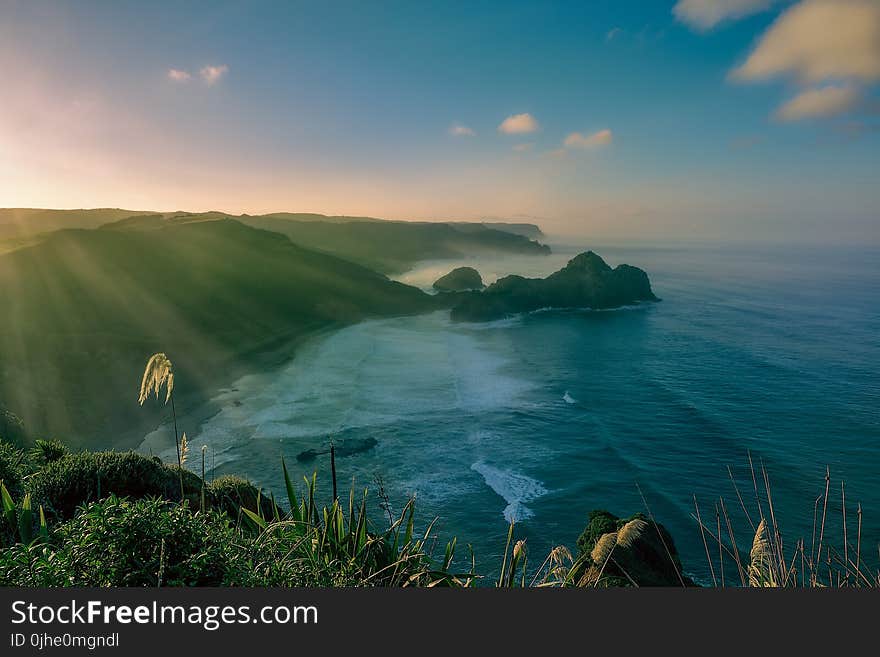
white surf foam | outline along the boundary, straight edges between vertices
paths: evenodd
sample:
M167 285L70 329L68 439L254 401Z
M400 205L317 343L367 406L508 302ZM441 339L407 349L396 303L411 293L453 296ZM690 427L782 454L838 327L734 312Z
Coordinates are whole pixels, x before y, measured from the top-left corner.
M572 397L568 391L565 391L565 393L563 396L563 400L568 404L573 404L578 403L576 399Z
M510 469L502 470L481 461L471 464L471 469L481 474L487 485L508 503L503 512L504 518L509 522L520 521L532 517L533 513L525 504L545 495L548 491L541 482Z

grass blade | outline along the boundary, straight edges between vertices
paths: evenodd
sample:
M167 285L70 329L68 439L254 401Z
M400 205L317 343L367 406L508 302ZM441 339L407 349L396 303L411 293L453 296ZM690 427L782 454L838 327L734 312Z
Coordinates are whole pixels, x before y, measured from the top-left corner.
M297 496L289 475L284 458L282 456L282 468L291 516L294 521L302 521Z

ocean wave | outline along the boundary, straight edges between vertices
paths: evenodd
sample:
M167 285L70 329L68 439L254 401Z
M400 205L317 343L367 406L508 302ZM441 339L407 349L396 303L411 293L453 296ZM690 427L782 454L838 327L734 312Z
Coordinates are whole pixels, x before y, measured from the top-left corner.
M565 392L562 399L568 404L576 404L577 400L570 395L569 391L565 391Z
M517 327L522 325L522 319L526 313L520 313L512 316L494 320L474 322L466 322L468 321L457 322L457 325L474 331L497 330Z
M510 469L502 470L487 464L483 461L479 461L471 465L471 469L479 473L490 488L507 502L503 515L507 522L516 522L533 517L533 512L525 504L549 493L541 482Z
M548 313L570 314L581 313L602 313L624 311L644 310L653 307L653 302L628 304L607 308L577 307L559 307L549 306L522 313L519 315L534 315Z

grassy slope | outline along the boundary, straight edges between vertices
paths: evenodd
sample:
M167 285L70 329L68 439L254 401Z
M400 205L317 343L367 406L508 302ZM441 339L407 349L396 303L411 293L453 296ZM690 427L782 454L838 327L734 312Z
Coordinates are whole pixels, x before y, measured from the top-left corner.
M332 216L304 213L280 213L234 216L219 212L190 213L182 212L148 212L111 209L85 210L68 210L0 209L0 254L38 244L47 238L52 231L64 228L94 228L105 225L109 228L132 230L153 230L171 223L186 223L233 218L253 227L283 233L305 248L331 254L388 274L405 271L421 260L494 252L543 254L549 250L530 239L540 237L540 228L523 224L441 223L388 221L367 217Z
M148 212L125 210L112 208L73 210L62 210L15 208L1 208L0 213L0 240L13 239L22 239L65 228L92 228L130 216L149 214Z
M420 260L444 258L457 258L471 254L502 252L542 255L549 252L548 248L518 233L522 226L512 226L510 231L490 228L483 224L386 221L362 217L332 217L310 214L277 213L268 215L244 215L234 218L247 225L285 235L295 243L310 249L337 256L387 274L404 272ZM108 230L152 230L168 223L180 223L210 221L229 216L221 213L178 213L167 215L147 215L131 216L103 227Z
M485 221L480 223L462 222L452 222L452 225L457 228L467 230L473 228L486 228L498 230L524 236L531 240L540 240L546 236L537 224L489 221Z
M116 430L137 434L157 414L136 407L136 393L145 359L154 351L166 351L178 367L177 390L198 397L229 377L234 363L295 339L316 328L355 321L368 316L414 313L432 307L430 297L349 262L300 248L281 235L258 230L229 219L169 226L149 231L61 230L37 245L0 256L0 304L5 318L0 327L0 403L20 416L33 435L58 435L77 445L107 447L106 436Z
M496 252L542 255L550 250L523 236L474 224L468 224L466 230L452 224L434 223L356 221L344 223L332 223L321 221L294 221L272 217L246 217L241 220L249 225L285 234L297 244L341 257L389 274L405 271L421 260L443 258L455 258L470 254Z

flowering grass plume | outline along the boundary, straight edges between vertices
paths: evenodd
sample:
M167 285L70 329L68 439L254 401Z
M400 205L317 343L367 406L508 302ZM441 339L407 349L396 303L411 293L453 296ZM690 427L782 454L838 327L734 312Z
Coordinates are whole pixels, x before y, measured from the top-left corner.
M155 393L157 399L158 399L161 387L165 384L166 390L165 404L167 404L171 397L173 390L174 383L173 364L165 353L155 353L148 361L144 371L138 401L141 406L151 393Z

